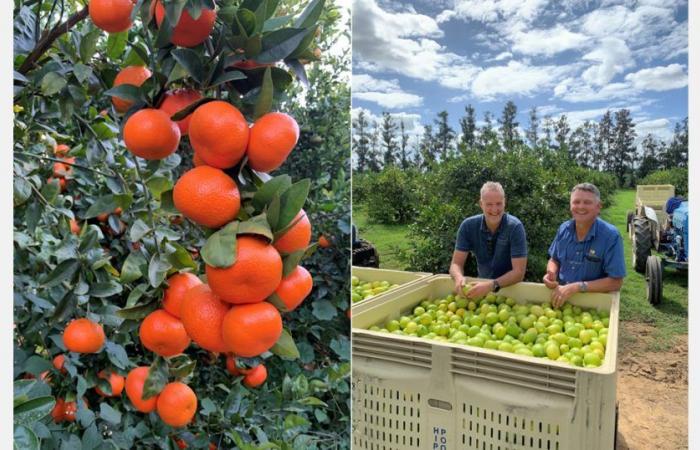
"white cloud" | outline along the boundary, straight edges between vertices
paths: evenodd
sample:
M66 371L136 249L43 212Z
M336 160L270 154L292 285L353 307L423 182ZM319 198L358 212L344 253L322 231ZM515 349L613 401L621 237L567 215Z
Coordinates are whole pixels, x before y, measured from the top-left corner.
M688 77L682 65L678 64L672 64L664 67L660 66L651 68L643 69L625 76L625 80L631 83L634 88L641 90L662 91L680 88L687 86L688 82Z
M535 19L540 11L550 0L455 0L453 8L442 12L436 20L440 23L453 19L472 20L487 23L491 23L501 21L507 21L514 27L520 29Z
M639 93L636 89L632 88L629 83L611 83L604 86L598 90L588 85L575 83L558 90L556 96L564 100L575 103L584 102L607 101L618 99L628 99L632 98L636 99Z
M598 86L602 86L610 82L616 74L623 73L625 69L633 66L634 62L630 51L625 42L617 38L602 38L600 41L600 46L583 56L583 59L599 63L585 70L582 75L583 80L590 84Z
M500 53L496 56L493 58L485 60L487 61L499 61L511 58L513 56L511 52L505 51L507 52L502 52Z
M677 25L674 16L674 8L667 5L659 5L655 6L638 4L634 10L622 5L617 5L606 8L597 9L585 15L581 20L581 27L582 31L592 36L603 37L616 37L624 40L633 48L641 48L656 43L657 37L661 34L665 35Z
M390 80L378 79L367 74L353 74L352 79L352 93L367 92L372 92L376 91L381 92L391 92L400 91L399 81L395 79Z
M472 84L472 90L475 95L482 98L492 98L496 95L528 95L552 87L565 74L571 69L567 66L529 66L520 62L511 61L505 66L491 67L482 71L477 75Z
M550 29L539 29L516 33L511 38L514 43L513 49L518 52L529 55L541 55L550 56L568 50L581 48L588 42L589 38L583 34L572 32L560 24L555 27Z
M373 92L363 92L354 94L353 97L358 99L376 103L381 106L388 109L411 107L416 107L421 105L423 100L422 97L413 94L398 92L391 93Z
M635 129L637 133L637 141L641 142L647 134L651 134L665 141L671 140L673 133L671 126L671 122L665 118L657 119L640 122L635 125Z

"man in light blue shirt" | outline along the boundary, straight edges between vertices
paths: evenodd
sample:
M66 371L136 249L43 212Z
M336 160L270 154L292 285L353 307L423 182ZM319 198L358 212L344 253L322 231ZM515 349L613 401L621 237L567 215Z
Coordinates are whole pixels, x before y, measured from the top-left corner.
M557 234L548 251L550 258L547 265L547 271L543 278L544 285L553 290L551 296L553 306L559 307L574 294L578 292L604 292L619 291L626 273L624 258L623 242L619 231L613 226L598 217L602 206L599 191L596 186L590 183L581 183L572 189L570 200L570 209L573 219L563 223L558 229Z
M489 280L475 284L467 294L467 298L479 298L491 292L498 292L500 288L522 281L527 263L527 246L525 230L522 223L516 217L505 213L505 194L501 184L494 182L487 182L481 188L479 205L484 213L465 219L460 226L449 272L455 283L455 292L459 292L464 284L463 268L469 252L476 258L479 277Z

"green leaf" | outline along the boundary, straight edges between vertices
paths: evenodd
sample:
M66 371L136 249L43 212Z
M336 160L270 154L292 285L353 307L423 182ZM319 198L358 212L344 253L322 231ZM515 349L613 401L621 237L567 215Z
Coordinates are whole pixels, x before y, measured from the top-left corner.
M99 39L103 32L98 28L94 28L82 37L80 41L79 50L81 61L85 63L89 63L96 50Z
M115 60L119 60L125 49L127 44L128 36L128 30L123 32L117 33L110 33L107 40L107 54L109 58Z
M59 182L56 178L53 181L44 185L41 190L42 195L49 203L53 204L57 197L60 191L60 187Z
M308 4L304 11L295 22L295 27L300 28L307 28L315 24L321 16L325 2L325 0L314 0Z
M31 194L31 186L29 181L24 178L20 177L14 177L13 192L13 204L15 207L23 204L30 198Z
M120 345L110 341L106 341L105 346L105 350L111 363L117 367L123 370L130 366L131 363L124 347Z
M56 72L48 72L43 78L41 82L41 88L44 95L50 96L55 94L61 91L67 84L67 80Z
M80 243L78 249L79 252L84 252L96 246L99 240L99 236L96 225L90 225L87 229L82 235L80 239Z
M265 300L275 306L281 313L285 313L290 311L289 310L283 300L275 293L273 293Z
M57 265L48 276L44 278L42 285L47 288L59 285L63 282L71 280L79 268L80 266L80 261L76 259L68 259Z
M148 284L144 283L141 283L132 290L127 299L126 307L128 308L136 305L136 302L144 295L148 288Z
M266 214L263 212L262 214L255 216L248 220L240 223L237 234L254 234L262 236L266 238L272 242L273 234L268 223Z
M23 371L30 373L36 376L45 371L49 370L52 366L50 361L37 355L31 355L23 364Z
M151 231L151 228L144 222L140 219L137 219L133 224L130 230L130 239L134 242L140 241L141 239Z
M292 222L302 208L308 195L310 187L310 179L304 179L294 184L281 195L280 204L281 204L279 218L276 227L272 227L275 233L286 231L285 229L292 224Z
M156 200L160 200L161 194L173 188L173 184L171 180L165 177L160 176L156 176L149 179L146 184Z
M240 7L237 12L236 16L238 28L238 33L248 37L255 33L256 25L256 17L254 12L244 7Z
M303 258L306 252L305 249L302 249L287 255L283 259L283 277L287 276L293 272Z
M298 403L305 405L316 406L321 406L325 407L329 406L326 403L316 397L310 396L299 400Z
M119 424L123 415L104 402L100 402L100 417L108 422L115 424Z
M280 215L281 204L280 193L275 193L272 198L266 210L267 218L273 232L276 230Z
M300 355L293 338L287 328L283 329L280 337L273 347L269 350L274 354L284 359L291 360L298 359Z
M123 288L121 284L115 280L110 280L107 282L95 283L91 285L89 293L90 296L100 298L104 298L112 296L118 294L122 292Z
M260 63L273 63L284 59L290 55L299 45L307 34L308 30L296 28L284 28L269 33L263 37L262 44L263 51L254 58Z
M179 48L172 51L172 56L180 65L184 67L193 79L198 83L202 83L204 75L203 70L204 65L201 60L198 53L193 50L185 48Z
M142 397L143 400L147 400L152 397L159 394L162 391L166 384L168 379L168 366L166 360L158 355L149 368L149 373L144 385Z
M81 63L77 63L73 68L73 72L79 82L83 83L90 77L92 73L92 69L88 66Z
M268 66L265 71L263 82L259 96L255 106L254 117L256 120L263 115L269 112L272 108L274 88L271 74L271 70Z
M308 420L301 416L294 414L289 414L285 417L284 424L284 429L289 430L294 428L301 427L305 426L309 424Z
M270 203L275 193L280 193L286 191L292 184L292 180L290 176L285 174L274 177L261 186L256 192L252 200L253 204L257 209L261 209Z
M189 105L185 108L177 112L171 116L171 120L178 121L183 119L192 113L200 106L206 103L217 100L212 98L202 98L193 103Z
M202 258L208 265L219 268L225 268L235 264L237 250L236 246L237 242L236 236L238 231L239 223L235 220L210 236L201 251Z
M117 203L114 195L110 194L97 198L90 207L85 214L85 219L90 219L96 217L101 214L113 212L117 207Z
M154 254L150 261L148 269L148 274L149 282L153 288L160 286L164 281L168 271L172 266L167 260L165 256L159 256L158 254Z
M172 265L176 269L181 270L179 269L189 268L196 269L197 265L192 258L191 254L185 248L178 244L173 242L166 243L166 250L168 253L168 260Z
M218 77L210 83L209 87L214 87L227 82L236 80L247 79L246 75L241 72L237 70L233 70L231 71L225 72Z
M302 58L302 54L304 54L315 37L316 31L318 29L318 25L313 27L309 28L309 30L297 47L288 57L289 59Z
M140 320L144 318L149 314L159 308L157 302L153 302L151 303L122 309L116 312L117 316L129 320Z
M120 280L123 283L129 283L139 279L144 275L142 268L147 270L147 262L144 256L139 252L132 252L127 257L121 269Z
M332 320L337 314L337 309L332 303L327 300L317 300L313 302L313 315L320 320Z
M55 404L55 399L51 396L43 396L41 397L33 398L14 407L13 413L14 417L14 421L16 425L24 425L31 426L36 422L48 415L51 411Z
M192 360L188 357L186 355L182 355L182 357L175 357L170 361L170 365L169 374L173 377L178 379L182 379L188 377L194 370L196 366L196 361Z
M127 101L137 102L143 100L140 88L136 86L128 84L121 84L104 92L103 95L108 97L114 96Z
M265 21L262 32L269 32L282 27L288 24L293 17L289 15L281 16L269 18L269 19Z
M14 442L13 446L14 450L40 450L39 440L35 433L27 426L22 425L14 428Z

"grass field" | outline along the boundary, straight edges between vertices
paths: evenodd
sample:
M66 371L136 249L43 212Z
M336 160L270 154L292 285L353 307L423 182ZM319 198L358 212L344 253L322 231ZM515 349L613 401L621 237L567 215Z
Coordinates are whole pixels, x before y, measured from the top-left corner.
M654 326L656 330L652 346L649 350L656 351L666 350L673 345L676 335L687 333L688 286L687 275L670 268L665 269L663 275L663 299L660 305L655 308L646 301L646 282L644 276L635 272L631 265L631 243L626 230L626 212L634 209L635 190L620 190L615 196L613 205L603 210L601 217L616 226L623 237L627 270L621 294L621 320L641 322ZM380 268L404 269L397 257L397 249L406 248L408 225L385 225L368 223L366 211L361 205L353 205L353 219L360 233L360 237L369 241L377 248L380 256ZM634 336L621 336L622 339L634 339Z

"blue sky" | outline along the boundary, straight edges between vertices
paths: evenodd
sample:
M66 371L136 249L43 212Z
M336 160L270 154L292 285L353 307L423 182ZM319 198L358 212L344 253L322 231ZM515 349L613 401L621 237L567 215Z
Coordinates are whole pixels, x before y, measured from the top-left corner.
M540 118L549 113L554 119L565 113L573 129L587 119L598 120L607 109L629 108L636 123L639 140L649 132L664 140L670 139L674 124L687 116L688 26L687 1L668 0L602 1L570 0L566 1L532 0L415 0L411 1L353 0L353 117L362 109L371 117L378 119L385 110L404 122L411 135L422 133L422 124L431 124L439 111L448 110L452 128L459 132L458 121L469 102L475 107L479 123L487 110L498 118L508 99L517 103L520 128L527 128L529 108L537 105Z

